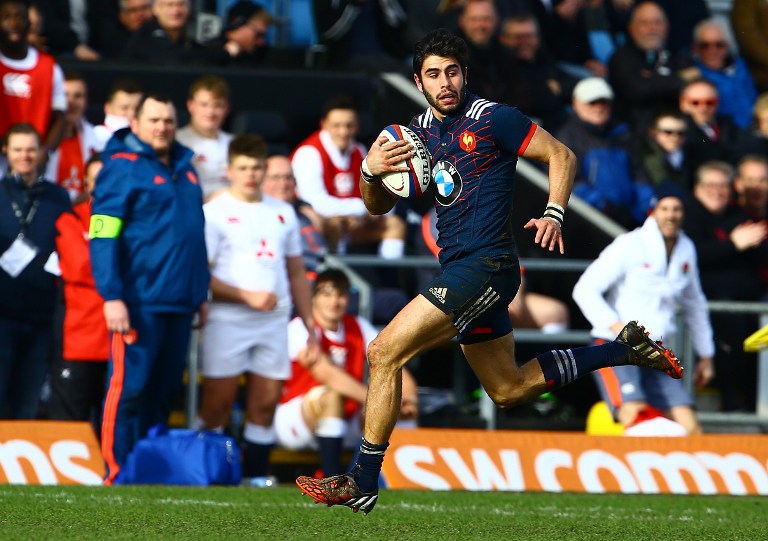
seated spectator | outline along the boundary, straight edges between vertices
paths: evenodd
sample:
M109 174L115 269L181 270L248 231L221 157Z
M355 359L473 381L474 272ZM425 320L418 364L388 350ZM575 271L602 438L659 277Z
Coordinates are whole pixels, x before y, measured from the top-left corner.
M129 126L135 115L136 109L143 93L140 83L134 79L126 78L115 81L112 86L103 107L104 113L104 120L102 124L94 127L94 133L102 149L115 131Z
M768 42L765 37L768 33L768 7L763 0L733 0L730 12L730 23L740 53L746 61L759 92L768 92Z
M744 144L744 154L762 154L768 156L768 92L759 95L754 104L752 111L752 122L748 130L746 140Z
M103 166L100 153L95 153L86 163L85 189L89 198L74 207L74 213L63 213L56 222L57 235L56 242L64 293L64 316L62 328L62 350L51 371L51 397L49 407L50 419L70 421L89 421L93 424L96 434L100 434L101 410L104 397L110 346L109 335L103 310L104 301L96 289L90 263L88 234L91 215L91 196L97 175Z
M734 183L734 188L736 195L736 202L746 213L752 221L764 221L768 216L768 158L764 155L745 155L738 163Z
M637 160L636 171L638 177L654 185L670 181L678 185L687 192L692 188L691 173L688 165L684 148L687 126L686 117L676 110L659 112L653 119L645 137L638 138L635 155Z
M700 76L698 69L692 66L684 57L670 53L665 45L669 32L669 26L665 13L656 2L644 1L636 4L632 11L627 29L628 33L628 41L616 50L609 63L609 81L616 94L615 110L625 120L629 120L635 133L644 133L655 110L676 107L680 89L684 82Z
M717 114L729 117L741 129L747 129L752 119L752 109L757 96L757 89L744 60L731 51L725 30L717 20L711 19L700 22L695 28L693 47L695 65L700 70L702 77L716 86L719 99Z
M343 448L355 448L360 440L361 432L359 415L366 398L365 369L367 347L379 332L366 319L348 313L350 281L341 270L327 269L319 273L313 289L312 314L321 353L316 359L308 357L306 347L309 331L298 317L288 324L289 352L292 363L291 377L286 381L282 396L275 412L275 427L278 444L291 449L319 449L323 476L340 474L346 466L339 463ZM402 372L403 388L400 406L400 427L404 421L414 427L418 414L418 396L414 379L405 367Z
M44 24L43 15L36 3L30 3L28 8L29 28L27 37L29 45L35 48L39 51L48 52L47 44L46 43L47 39L44 33Z
M272 17L265 8L248 0L240 0L228 8L224 27L220 36L207 44L227 51L230 57L229 65L240 67L252 67L263 63L269 51L269 47L266 40L267 33L272 22Z
M410 64L410 42L403 39L408 29L408 16L400 0L375 1L337 0L313 0L312 8L317 34L325 52L321 61L322 67L333 69L361 70L370 72L393 71L412 76Z
M679 108L687 117L687 128L684 148L691 170L695 171L704 162L712 160L721 160L733 164L737 161L743 151L743 145L746 139L746 133L737 127L731 118L717 114L718 105L720 101L716 87L709 81L702 79L696 79L685 84L680 93Z
M226 65L229 60L229 54L220 48L202 45L190 37L191 29L190 12L191 14L190 0L154 0L152 4L153 17L132 34L126 45L122 55L123 59L149 64L172 66L181 65L215 65L219 66Z
M504 71L509 75L505 79L504 102L513 105L532 118L549 131L553 132L566 120L566 96L570 95L576 80L561 72L552 58L542 47L539 26L535 17L527 12L507 17L502 23L499 40L510 63Z
M28 6L26 0L3 0L0 4L0 19L3 23L0 27L0 70L3 74L3 81L25 81L34 76L35 84L0 94L0 141L5 136L12 125L22 122L29 123L41 137L43 160L37 165L44 167L48 152L53 150L58 146L64 128L66 104L66 99L63 86L63 72L53 57L30 46L28 40L29 21L28 16Z
M549 14L549 21L547 25L548 33L545 37L545 45L548 51L554 56L561 68L578 79L595 76L604 78L607 74L607 66L595 58L590 44L584 10L584 0L552 0L552 10Z
M38 403L49 366L53 333L54 312L58 296L56 270L52 255L56 248L56 222L62 214L71 211L69 197L62 188L42 179L39 174L41 141L39 135L29 123L16 123L8 130L3 152L7 155L9 169L0 182L4 186L0 191L0 253L4 255L0 260L0 369L0 419L35 419L38 414ZM8 7L7 3L0 3L0 15ZM25 8L17 12L27 16Z
M760 264L766 249L765 241L768 237L768 226L764 221L752 222L741 207L730 204L731 186L734 170L729 163L709 160L698 168L693 189L694 198L686 217L686 230L696 245L702 287L709 300L753 301L762 297L765 289L760 277ZM742 341L757 325L756 316L748 314L714 312L711 316L716 338L717 352L715 358L716 385L720 391L722 411L755 411L756 356L743 353Z
M207 75L199 78L193 82L189 89L187 103L187 108L190 114L190 123L178 130L177 140L194 151L193 163L198 174L205 201L209 200L213 194L230 185L227 175L228 147L234 135L221 129L230 111L230 86L225 80L217 76Z
M556 132L556 137L576 153L579 164L573 194L577 195L618 223L630 229L642 223L650 207L653 190L649 185L635 180L629 152L630 134L627 125L613 123L611 117L614 94L610 86L601 78L594 77L581 80L573 90L573 110L565 124Z
M98 18L100 11L108 2L92 0L47 0L38 2L43 21L43 32L48 50L55 56L67 56L83 61L98 61L102 56L89 44L91 28L97 28L106 22Z
M113 23L109 25L103 25L94 32L93 41L94 46L104 58L116 59L121 57L131 36L152 18L152 0L118 0L117 5L118 10ZM99 4L114 4L114 2L99 2Z
M335 96L326 102L321 113L320 128L301 143L293 152L291 159L296 178L298 195L310 203L315 210L324 218L324 236L332 253L344 253L348 247L377 245L379 255L386 258L396 258L403 256L405 244L405 225L402 219L391 212L382 216L373 216L368 213L362 198L359 186L359 171L366 152L365 147L356 140L359 124L357 108L349 98L344 96Z
M75 72L66 72L64 86L67 102L67 107L64 134L57 148L49 157L45 176L63 188L67 191L73 204L81 203L89 197L85 188L86 164L92 155L102 150L103 146L94 133L94 126L84 117L87 106L88 91L86 82L82 74Z

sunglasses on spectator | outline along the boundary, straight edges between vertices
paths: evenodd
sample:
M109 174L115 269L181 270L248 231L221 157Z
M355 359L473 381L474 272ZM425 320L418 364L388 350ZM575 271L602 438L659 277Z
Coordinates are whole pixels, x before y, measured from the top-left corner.
M713 107L718 105L718 98L712 98L710 99L687 99L688 103L696 107L701 106Z
M727 48L727 43L723 41L703 41L697 43L697 47L701 49L708 49L712 48L721 50Z

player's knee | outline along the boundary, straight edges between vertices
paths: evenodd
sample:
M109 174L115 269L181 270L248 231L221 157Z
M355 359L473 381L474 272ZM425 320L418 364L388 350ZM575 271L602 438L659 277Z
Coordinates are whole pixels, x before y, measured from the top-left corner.
M391 369L395 366L396 360L392 354L392 350L379 336L370 343L367 351L367 355L370 371Z

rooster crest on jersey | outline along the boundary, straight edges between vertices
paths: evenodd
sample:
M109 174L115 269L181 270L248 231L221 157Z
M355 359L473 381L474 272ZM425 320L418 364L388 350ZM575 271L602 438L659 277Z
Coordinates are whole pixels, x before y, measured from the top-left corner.
M406 172L395 172L387 173L381 176L382 185L391 193L396 196L406 198L419 198L426 191L431 180L431 157L423 141L410 129L402 125L392 124L383 129L380 134L392 141L407 140L414 148L415 155L397 165L406 165L410 170Z

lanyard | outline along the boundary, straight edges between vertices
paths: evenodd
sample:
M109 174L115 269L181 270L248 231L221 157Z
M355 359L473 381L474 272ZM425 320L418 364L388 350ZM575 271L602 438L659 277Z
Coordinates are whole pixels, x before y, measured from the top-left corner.
M25 216L17 202L13 194L9 184L11 180L7 177L3 183L13 210L14 214L18 221L20 226L20 229L18 237L23 238L28 227L31 223L35 216L40 202L39 198L35 197L32 201L30 207Z

